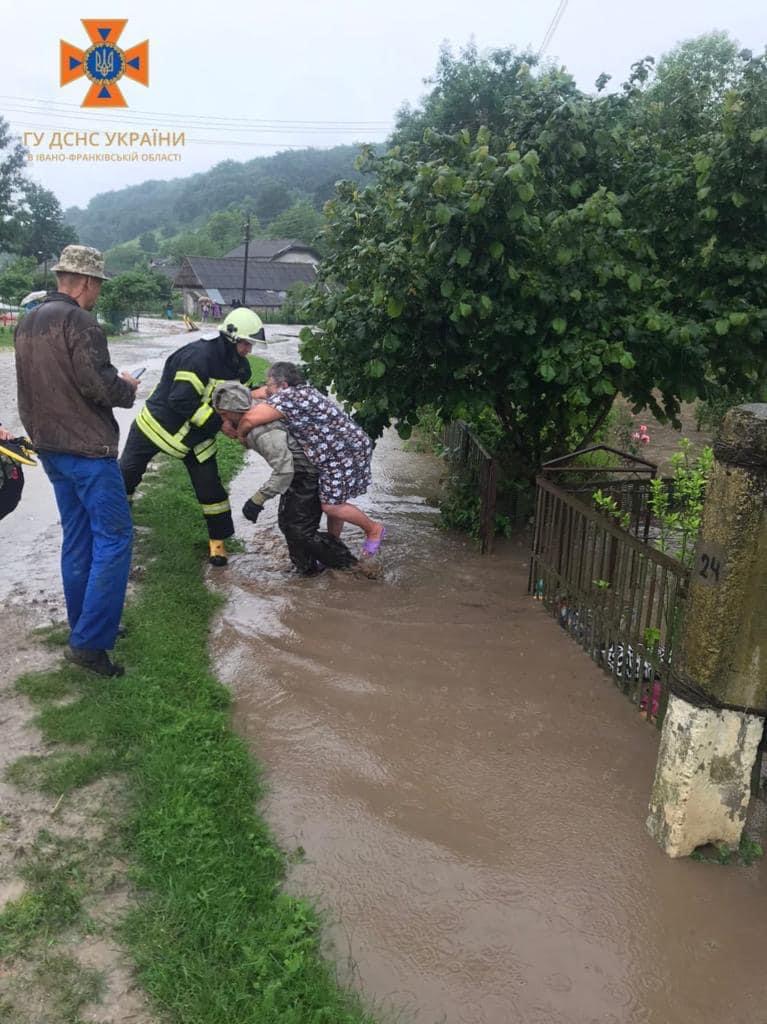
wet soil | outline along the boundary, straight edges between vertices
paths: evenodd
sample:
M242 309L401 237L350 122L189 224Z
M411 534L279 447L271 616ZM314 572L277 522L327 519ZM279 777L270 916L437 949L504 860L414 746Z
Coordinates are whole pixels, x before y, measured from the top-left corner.
M304 851L290 871L289 888L318 902L327 914L326 940L343 976L388 1017L425 1024L717 1024L766 1024L767 1004L763 948L765 867L730 868L666 858L644 830L659 735L527 593L527 547L524 540L506 543L490 560L479 557L466 539L437 530L431 503L442 468L429 456L406 452L391 435L376 446L373 493L365 504L388 523L383 582L328 573L310 581L292 578L271 509L253 526L237 523L248 549L212 580L228 598L213 641L218 670L236 694L235 724L267 769L266 817L286 849ZM254 455L232 490L236 509L267 472Z
M27 632L35 625L47 625L50 608L43 602L24 612L5 606L3 614L3 630L0 636L0 727L3 739L0 749L0 910L26 893L25 884L18 873L42 830L58 839L73 840L95 847L87 869L88 896L85 907L90 924L65 931L59 942L37 950L30 957L0 964L0 1009L5 1008L14 1024L64 1024L57 1007L58 993L45 983L45 966L51 956L68 956L84 968L96 969L105 981L103 999L82 1009L78 1020L100 1024L154 1024L144 993L135 984L132 966L120 944L112 939L114 929L135 900L124 863L103 853L110 848L120 826L120 809L125 801L120 779L104 778L61 799L7 782L5 770L20 757L43 756L69 748L46 743L33 723L35 709L29 701L14 690L14 681L23 673L46 669L55 663L59 655Z
M5 769L20 757L47 755L54 748L45 742L34 725L35 707L14 689L14 681L24 673L49 668L60 656L31 633L65 618L59 574L60 529L52 488L40 467L25 470L25 487L19 508L0 523L0 538L3 542L0 587L4 629L0 633L0 823L0 909L24 894L25 888L17 873L41 829L59 837L99 845L119 823L114 819L123 799L120 780L104 779L66 796L62 801L6 782ZM97 969L105 979L104 999L81 1010L80 1019L105 1024L151 1024L155 1020L133 978L132 968L119 944L110 938L114 927L133 900L126 865L106 859L92 864L87 912L101 934L86 934L75 929L63 935L59 944L27 960L18 960L0 969L0 994L13 1008L13 1020L19 1024L59 1024L55 998L37 974L47 955L67 955L84 967ZM153 387L168 351L179 344L178 337L139 337L109 346L114 363L122 368L148 367L143 394ZM23 432L17 415L13 349L0 348L0 419L8 429ZM123 437L136 410L117 410Z
M105 779L67 795L63 801L6 782L5 770L20 757L46 755L52 750L34 725L35 707L14 689L15 680L24 673L49 668L60 656L32 633L35 629L63 621L65 612L59 574L60 527L52 489L41 468L27 468L22 502L14 513L0 522L0 538L3 542L0 575L0 602L3 614L0 636L0 910L26 893L18 871L41 829L56 836L98 845L109 838L109 830L119 828L119 813L124 799L119 779ZM7 999L14 1024L61 1024L54 996L41 981L38 972L48 955L67 955L84 967L97 969L105 978L105 992L98 1004L82 1008L78 1019L103 1024L152 1024L158 1020L148 1007L144 993L136 987L132 967L119 943L112 938L116 925L134 901L125 865L101 854L92 858L89 877L90 893L86 908L98 934L86 934L73 929L62 937L60 943L30 959L0 966L0 1017ZM109 344L113 362L122 369L147 367L138 398L145 397L157 381L167 354L186 340L182 325L143 319L139 333ZM24 432L17 413L13 348L0 346L0 423L17 433ZM283 338L293 338L298 328L266 328L270 343L259 347L259 354L283 357ZM123 440L137 410L116 410Z

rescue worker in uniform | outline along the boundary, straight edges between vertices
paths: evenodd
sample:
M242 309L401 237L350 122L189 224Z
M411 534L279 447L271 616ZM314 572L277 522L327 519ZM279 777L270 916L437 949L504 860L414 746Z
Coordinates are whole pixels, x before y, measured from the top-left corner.
M251 352L253 340L264 340L262 320L246 306L231 311L215 333L208 332L174 352L166 361L161 379L132 425L119 464L128 496L132 496L152 458L161 451L184 462L206 523L209 537L209 562L216 566L227 565L225 541L234 531L228 495L221 482L216 459L216 435L223 422L210 403L214 388L223 381L232 379L246 384L253 373L246 357Z
M279 495L278 525L286 540L290 558L297 572L303 576L314 576L325 567L344 570L356 570L367 576L377 576L380 568L369 560L359 561L341 540L318 530L322 514L318 487L319 473L281 421L273 421L250 431L243 442L246 447L259 453L272 469L272 474L244 504L242 514L254 524L267 501ZM249 389L233 381L216 386L212 398L213 405L224 421L222 430L234 438L241 416L252 407L253 399Z

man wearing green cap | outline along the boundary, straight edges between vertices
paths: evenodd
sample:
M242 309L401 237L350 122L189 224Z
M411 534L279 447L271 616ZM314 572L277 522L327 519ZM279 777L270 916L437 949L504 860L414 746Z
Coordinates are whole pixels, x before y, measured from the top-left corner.
M105 336L92 312L105 277L103 254L84 245L66 246L54 268L58 288L18 323L15 336L19 415L53 487L61 519L63 535L61 560L63 584L71 633L67 658L77 664L105 676L123 675L122 667L112 662L107 652L114 648L125 595L132 550L132 523L126 494L117 462L119 432L112 408L133 406L138 380L112 366Z

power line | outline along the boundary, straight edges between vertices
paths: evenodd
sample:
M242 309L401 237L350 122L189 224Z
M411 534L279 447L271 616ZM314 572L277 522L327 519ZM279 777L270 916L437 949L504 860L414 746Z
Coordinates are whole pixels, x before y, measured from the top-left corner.
M228 145L238 147L245 147L295 149L312 148L312 144L317 145L318 139L312 142L298 143L294 140L289 142L280 140L258 141L226 138L212 139L204 139L190 138L185 140L186 145L208 145L220 147ZM41 129L45 131L60 130L62 125L43 124L35 122L13 121L12 124L19 127L33 129ZM329 149L332 143L326 143L322 144Z
M211 124L234 125L257 127L268 126L302 128L311 127L360 129L385 128L393 126L392 120L366 121L356 120L267 119L228 117L216 115L191 115L187 112L182 114L168 112L135 110L130 112L135 116L142 118L152 118L173 119L176 124L193 120ZM41 107L48 113L83 112L85 108L79 105L58 101L43 101L36 98L11 96L0 94L0 100L24 106L31 105ZM93 110L94 117L105 111Z
M216 124L191 116L180 127L186 131L195 129L222 131L234 133L253 133L289 135L303 135L324 134L358 136L365 133L379 134L382 129L369 127L358 128L313 126L301 127L256 125L250 126L243 126L236 124ZM100 111L95 116L78 108L77 112L63 112L28 106L5 106L4 114L9 121L14 121L13 115L53 118L60 119L55 127L60 128L84 122L93 127L104 125L112 129L116 128L115 117ZM169 124L161 122L158 118L144 119L131 111L119 115L119 126L147 130L179 130L178 123Z
M541 43L538 53L538 58L542 57L550 44L566 10L568 4L568 0L560 0Z

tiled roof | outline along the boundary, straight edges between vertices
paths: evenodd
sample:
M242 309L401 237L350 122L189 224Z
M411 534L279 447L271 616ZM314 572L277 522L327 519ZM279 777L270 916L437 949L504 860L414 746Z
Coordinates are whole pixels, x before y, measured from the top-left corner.
M309 245L297 239L254 239L249 243L248 258L258 260L273 260L278 256L291 249L310 252L319 258L319 254ZM226 258L244 258L245 252L245 244L243 243L230 252L226 254Z
M218 289L225 295L230 290L241 292L245 259L224 258L186 257L174 281L174 287ZM248 259L247 288L262 291L286 291L289 286L297 282L312 283L316 278L315 268L310 264L254 261Z

